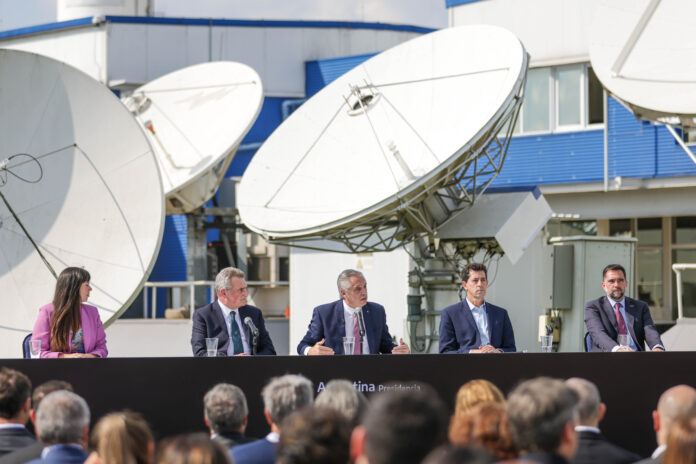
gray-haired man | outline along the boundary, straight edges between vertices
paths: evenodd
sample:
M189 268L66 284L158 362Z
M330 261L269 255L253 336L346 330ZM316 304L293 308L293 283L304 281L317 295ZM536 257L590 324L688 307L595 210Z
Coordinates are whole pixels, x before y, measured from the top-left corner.
M229 450L236 446L254 441L255 439L247 437L244 434L248 419L248 408L246 398L242 390L237 386L225 383L219 383L207 392L204 398L204 419L211 432L211 438L219 442Z
M265 327L265 323L260 309L246 304L248 294L244 271L232 267L228 267L219 272L215 281L215 289L217 300L196 310L193 317L193 325L191 342L194 356L199 357L206 357L206 338L218 338L218 355L227 356L234 356L255 354L262 355L276 355L275 348ZM256 345L252 344L256 339Z
M279 426L283 420L293 412L313 403L313 387L311 382L302 375L288 375L274 378L265 386L262 392L264 407L264 415L271 429L270 433L263 439L233 448L230 452L235 464L275 464L275 451L280 438L281 431Z
M37 412L36 423L38 437L45 445L40 458L29 462L33 464L45 463L50 464L74 464L83 463L87 457L84 451L87 445L90 419L90 411L84 399L74 393L64 390L60 390L49 394L43 399Z
M323 355L344 354L343 337L353 337L355 341L353 354L374 354L383 353L406 354L410 352L409 347L401 339L399 345L394 345L386 323L386 314L383 306L367 301L367 283L362 273L348 268L340 273L337 280L338 289L341 299L315 308L306 334L296 349L300 355ZM362 333L362 344L358 342Z

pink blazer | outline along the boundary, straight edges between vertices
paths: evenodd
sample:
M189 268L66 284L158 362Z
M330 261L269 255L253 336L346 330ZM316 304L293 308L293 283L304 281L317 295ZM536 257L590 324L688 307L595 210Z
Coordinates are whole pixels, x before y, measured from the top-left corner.
M82 303L81 306L81 316L83 335L83 341L86 354L93 354L104 359L108 354L105 333L96 307ZM39 308L39 315L34 327L32 337L33 340L42 340L41 347L41 358L57 358L61 352L50 351L50 323L54 308L52 302Z

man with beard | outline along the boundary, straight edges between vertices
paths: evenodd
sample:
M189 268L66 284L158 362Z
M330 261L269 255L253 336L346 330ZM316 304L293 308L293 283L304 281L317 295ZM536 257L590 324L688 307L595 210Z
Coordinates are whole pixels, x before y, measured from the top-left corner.
M650 314L648 305L644 302L624 296L627 285L625 269L620 264L610 264L604 268L602 286L607 295L586 303L585 308L585 321L592 343L592 351L602 351L606 352L619 351L625 352L644 351L646 342L651 351L664 351L664 346ZM628 346L621 346L618 342L619 335L628 335Z

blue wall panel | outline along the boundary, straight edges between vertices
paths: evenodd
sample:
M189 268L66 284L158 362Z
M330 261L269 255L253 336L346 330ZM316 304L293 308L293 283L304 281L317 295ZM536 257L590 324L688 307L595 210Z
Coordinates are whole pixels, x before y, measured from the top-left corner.
M371 53L344 57L309 61L305 63L305 92L307 99L339 77L368 59L376 55L376 53Z

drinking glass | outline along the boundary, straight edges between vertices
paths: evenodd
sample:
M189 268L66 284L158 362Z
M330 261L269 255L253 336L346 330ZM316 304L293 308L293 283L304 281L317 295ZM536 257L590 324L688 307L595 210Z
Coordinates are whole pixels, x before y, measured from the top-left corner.
M542 352L552 352L553 350L553 335L542 335L541 338L541 346Z
M42 340L36 340L32 339L31 341L30 339L30 351L31 357L32 359L36 359L40 358L41 349L42 345Z
M218 338L206 338L205 341L206 343L207 357L217 357Z
M343 341L344 353L347 355L353 355L354 353L355 342L355 338L353 337L343 337Z

